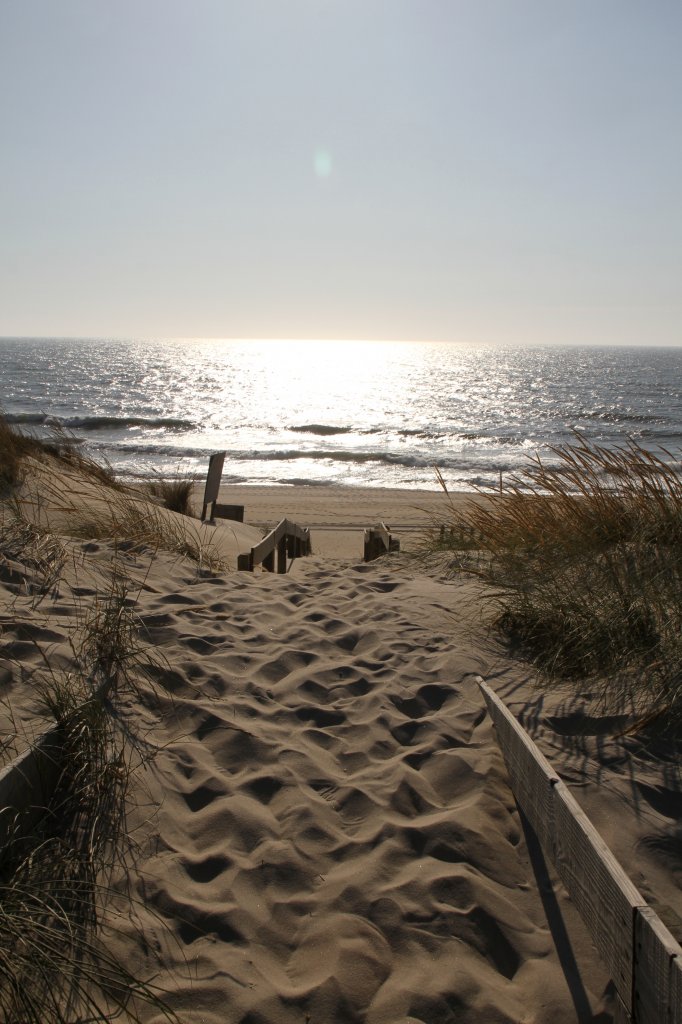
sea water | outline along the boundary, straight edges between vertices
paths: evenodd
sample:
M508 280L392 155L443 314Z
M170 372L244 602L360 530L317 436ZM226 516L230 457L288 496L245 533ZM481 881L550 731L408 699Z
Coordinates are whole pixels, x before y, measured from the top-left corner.
M553 462L555 447L572 443L576 430L589 440L608 447L631 439L679 466L682 452L682 348L584 347L503 348L430 343L192 340L11 339L0 339L0 405L10 422L39 434L56 425L66 428L95 458L109 463L117 473L133 477L205 472L210 452L226 450L224 482L431 488L436 486L434 467L439 467L452 491L498 485L499 477L520 472L534 455Z

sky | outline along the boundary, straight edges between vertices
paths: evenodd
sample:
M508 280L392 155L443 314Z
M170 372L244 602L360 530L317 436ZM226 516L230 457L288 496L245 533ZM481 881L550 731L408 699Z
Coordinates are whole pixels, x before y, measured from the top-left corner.
M676 0L0 0L0 336L424 339L476 343L682 344L682 60L682 4Z

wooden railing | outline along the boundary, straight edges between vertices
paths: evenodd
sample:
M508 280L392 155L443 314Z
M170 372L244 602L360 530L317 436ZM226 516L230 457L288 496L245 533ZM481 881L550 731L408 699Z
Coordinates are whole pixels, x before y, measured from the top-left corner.
M374 560L384 554L391 552L396 552L400 550L400 542L397 538L393 538L390 533L388 528L383 522L372 528L365 529L364 534L364 561L366 562Z
M284 574L287 570L287 558L293 558L310 554L311 549L309 529L301 527L284 519L261 541L247 552L238 556L238 570L252 571L260 563L266 571L275 572L275 556L277 556L277 573Z
M522 811L549 856L588 929L616 988L619 1003L616 1022L626 1024L682 1024L682 949L641 895L560 778L519 723L489 686L479 676L478 683L487 705L507 767L513 792Z

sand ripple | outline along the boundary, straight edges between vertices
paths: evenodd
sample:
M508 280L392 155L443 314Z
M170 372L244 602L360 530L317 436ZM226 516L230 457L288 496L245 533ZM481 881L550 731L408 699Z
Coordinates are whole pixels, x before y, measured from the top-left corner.
M511 793L473 675L488 666L479 642L484 627L470 616L471 591L374 564L328 570L312 561L289 577L234 575L220 587L199 579L182 589L183 601L158 589L142 597L144 626L168 663L156 671L158 718L152 735L158 747L152 788L163 803L151 825L137 867L137 893L143 904L135 916L145 941L130 927L111 940L119 953L158 978L182 1019L217 1024L350 1024L557 1021L576 1019L535 887Z

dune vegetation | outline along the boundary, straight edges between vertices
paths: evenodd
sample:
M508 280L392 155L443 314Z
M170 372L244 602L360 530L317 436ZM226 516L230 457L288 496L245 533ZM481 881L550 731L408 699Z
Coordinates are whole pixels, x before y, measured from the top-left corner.
M24 478L26 471L27 459L31 458L43 462L51 458L79 473L85 478L96 481L114 490L123 490L110 466L90 458L64 429L57 427L51 427L48 437L40 438L17 429L0 414L0 494L8 492Z
M127 794L131 777L148 755L129 719L120 716L120 702L136 691L150 658L134 617L135 594L114 550L95 599L73 619L69 657L56 656L36 639L36 658L30 673L30 684L47 727L43 740L28 738L34 748L40 791L33 791L33 801L18 808L4 807L0 829L0 1021L7 1024L66 1024L77 1020L102 1021L121 1017L135 1022L140 1008L151 1004L163 1019L173 1020L150 983L131 974L111 954L99 931L105 917L109 928L115 927L118 914L129 918L131 895L111 889L112 870L128 853L132 841L127 828ZM29 637L45 596L70 589L62 575L67 551L61 541L21 518L15 509L0 522L0 560L13 578L24 578L11 611ZM4 762L14 756L11 742L2 748ZM19 679L25 677L21 664L16 665Z
M93 460L63 429L53 429L47 438L37 438L19 431L0 416L0 501L16 510L18 489L23 486L21 519L41 521L41 509L49 505L60 518L59 532L75 538L107 541L153 551L165 551L189 558L210 571L224 571L228 567L196 523L186 521L193 515L190 499L195 480L189 475L171 481L153 481L141 488L127 487L117 479L111 467ZM69 486L64 486L63 475L68 476ZM181 513L184 519L166 513Z
M194 516L192 497L196 481L195 474L179 471L177 476L169 479L159 477L151 480L147 483L146 488L149 495L166 509L188 516Z
M0 822L0 1023L5 1024L65 1024L72 1021L137 1020L144 1006L160 1019L174 1020L150 982L134 976L110 953L100 927L115 928L118 917L129 922L132 895L110 886L115 869L129 854L132 842L127 825L128 784L151 754L121 708L151 680L155 663L134 611L145 562L159 549L187 555L206 565L206 557L192 537L186 538L172 516L119 485L110 473L61 437L43 440L21 434L0 418L0 568L9 604L2 609L5 626L34 644L34 655L24 665L9 643L3 651L7 684L30 690L43 734L23 736L20 724L0 744L3 767L16 756L17 746L35 749L40 790L26 806L4 807ZM67 617L68 642L58 649L57 634L42 626L52 598L72 608ZM59 531L53 531L43 515L48 505L59 508ZM83 488L68 506L61 476ZM125 552L144 549L145 559L126 557ZM10 723L15 720L12 703L3 709ZM95 556L88 561L87 553L96 537Z
M447 501L445 521L429 532L427 547L456 555L450 564L476 573L500 592L499 626L516 649L533 659L545 679L587 679L609 707L629 708L642 718L657 718L662 725L678 728L682 709L682 477L675 467L632 441L612 449L593 445L577 434L575 444L552 449L552 466L536 455L520 475L503 483L499 491L459 508L452 500Z

